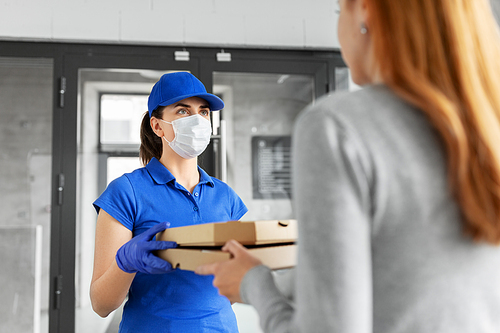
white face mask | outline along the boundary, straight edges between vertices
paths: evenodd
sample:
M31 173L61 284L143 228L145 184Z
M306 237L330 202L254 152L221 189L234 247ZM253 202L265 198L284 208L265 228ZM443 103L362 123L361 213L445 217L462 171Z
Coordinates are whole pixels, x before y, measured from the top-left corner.
M166 123L171 124L174 132L174 138L170 143L163 135L163 138L177 154L186 159L191 159L200 155L205 150L209 143L212 131L210 121L204 118L200 115L196 114L196 115L180 118L170 122L165 121L161 119L160 120Z

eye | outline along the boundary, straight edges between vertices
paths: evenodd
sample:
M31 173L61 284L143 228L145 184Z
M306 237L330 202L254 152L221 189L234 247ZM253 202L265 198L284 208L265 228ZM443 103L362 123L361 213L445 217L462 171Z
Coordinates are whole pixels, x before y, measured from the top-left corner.
M181 115L185 115L189 113L186 109L178 109L176 113Z
M210 111L208 110L201 110L200 113L200 115L204 116L208 116Z

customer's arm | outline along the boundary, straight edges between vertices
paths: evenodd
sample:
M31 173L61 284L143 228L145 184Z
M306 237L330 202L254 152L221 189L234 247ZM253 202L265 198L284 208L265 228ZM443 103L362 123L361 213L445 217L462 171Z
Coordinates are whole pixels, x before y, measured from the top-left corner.
M90 289L90 294L93 310L102 317L105 317L121 305L126 297L135 274L126 273L119 268L116 262L115 257L117 252L120 247L132 238L132 232L103 210L101 209L97 218L93 276Z
M288 299L292 301L294 300L295 284L295 271L294 267L289 269L284 269L280 270L272 271L273 277L276 285L281 294L282 294Z
M329 112L315 111L304 116L297 125L294 135L294 205L299 223L299 239L298 262L296 269L296 288L294 304L287 302L274 285L270 271L264 266L255 267L245 275L241 288L242 299L256 308L261 320L261 325L266 332L318 332L367 333L372 331L372 285L369 211L369 187L366 173L363 147L338 119L334 119Z
M234 301L242 300L254 306L258 312L264 332L291 332L370 333L372 329L372 296L370 202L369 159L361 143L357 141L355 133L350 133L340 120L334 118L328 111L317 110L303 115L296 126L294 134L294 206L299 224L298 258L295 274L295 298L293 304L278 289L269 268L258 263L245 248L235 241L229 241L222 249L230 252L234 257L229 261L201 266L195 271L200 274L215 274L214 284L222 294Z

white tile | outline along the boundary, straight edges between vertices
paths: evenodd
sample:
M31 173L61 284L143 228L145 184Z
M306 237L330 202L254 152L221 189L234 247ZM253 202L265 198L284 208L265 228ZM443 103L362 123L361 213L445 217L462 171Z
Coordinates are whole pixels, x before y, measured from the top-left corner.
M222 15L230 15L237 13L246 16L258 16L272 18L279 16L286 15L289 11L288 5L284 6L285 0L251 0L253 1L237 0L233 1L229 0L214 0L215 13Z
M29 0L29 5L24 1L5 0L0 3L0 37L13 37L84 41L98 41L150 43L192 44L223 46L281 47L304 48L302 47L337 48L335 0L186 0L182 1L160 0Z
M232 0L212 0L213 2L214 13L218 15L222 15L223 16L227 15L236 14L242 15L246 13L244 13L245 8L242 4L247 2L248 1Z
M244 43L245 39L245 26L243 17L239 15L227 16L221 16L213 14L204 14L200 15L189 15L185 17L185 43L202 44L229 45L240 45Z
M267 46L290 47L303 47L305 42L304 27L304 22L302 17L286 17L286 20L281 17L275 17L272 19L266 16L245 16L245 26L246 44L253 46Z
M53 24L53 37L56 39L65 39L108 41L119 41L119 9L109 3L104 3L100 5L74 2L72 3L62 3L54 9Z
M117 9L124 10L139 10L137 11L151 9L153 0L76 0L78 1L84 1L85 4L91 4L97 6L101 6L104 4L111 5Z
M145 9L147 10L123 10L120 15L120 31L121 41L140 42L167 43L184 43L184 19L182 15L166 16L162 13L156 10Z
M45 1L39 2L41 3L34 2L28 6L20 2L11 2L5 1L0 6L0 36L9 37L34 38L41 38L46 39L51 37L51 23L52 9Z
M206 14L213 14L214 8L213 0L151 0L152 4L152 9L161 13L167 18L169 18L180 15L187 17L191 15Z
M332 48L339 49L340 47L338 40L337 31L337 27L338 17L336 14L331 16L325 16L311 17L305 20L305 46L315 48Z
M254 0L250 1L246 0L212 0L214 4L215 14L230 15L238 14L246 16L259 16L264 17L270 20L279 20L275 23L279 24L283 23L282 19L286 19L288 17L293 17L302 16L306 14L318 14L330 9L335 0Z
M221 18L236 14L245 16L245 45L258 46L298 47L298 48L315 46L313 47L332 48L336 43L336 22L332 23L335 18L335 0L256 0L252 1L238 0L214 0L215 14Z

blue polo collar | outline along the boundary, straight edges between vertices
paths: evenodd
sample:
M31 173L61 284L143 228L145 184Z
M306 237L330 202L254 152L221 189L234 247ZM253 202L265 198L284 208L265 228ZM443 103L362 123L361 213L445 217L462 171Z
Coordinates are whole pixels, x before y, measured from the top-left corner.
M206 184L212 187L212 189L215 185L213 180L212 177L207 174L203 169L198 166L198 170L200 174L200 180L199 184Z
M175 181L175 178L168 169L155 158L153 157L150 162L146 166L146 168L153 179L157 184L166 184L170 182ZM206 184L212 187L215 185L213 180L203 169L198 166L198 170L200 174L200 180L199 184Z

